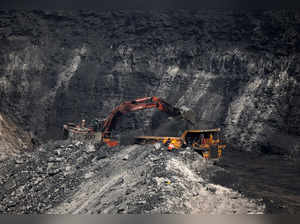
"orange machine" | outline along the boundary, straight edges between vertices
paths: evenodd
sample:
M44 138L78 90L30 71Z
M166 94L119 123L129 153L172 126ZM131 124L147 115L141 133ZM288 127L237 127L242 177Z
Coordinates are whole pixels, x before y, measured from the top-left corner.
M161 99L154 96L152 97L147 97L141 98L131 101L127 101L121 104L112 111L107 117L104 121L102 129L102 136L103 140L106 144L110 146L114 146L118 144L117 140L112 140L110 137L110 132L112 124L115 118L119 116L128 112L153 108L157 108L158 110L163 111L170 115L171 116L177 116L181 115L181 114L179 109L172 106L166 102Z
M101 131L101 135L102 139L108 146L112 147L118 145L118 141L111 139L111 131L112 125L115 119L125 113L140 110L148 109L152 108L156 108L161 111L165 112L171 116L180 116L181 114L179 109L172 106L163 100L157 97L153 96L154 97L147 97L141 98L131 101L126 101L121 104L114 109L102 122L100 122L95 126L87 128L85 127L77 127L73 124L69 123L64 125L64 132L68 133L70 132L75 133L90 134L96 132Z

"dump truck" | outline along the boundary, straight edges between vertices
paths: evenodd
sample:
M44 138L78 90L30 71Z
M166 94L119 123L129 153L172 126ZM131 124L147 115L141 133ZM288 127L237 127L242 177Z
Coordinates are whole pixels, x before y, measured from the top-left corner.
M178 137L158 136L139 136L134 139L137 144L144 144L155 143L159 142L167 146L170 150L174 148L178 149L188 147L190 147L199 152L203 155L203 157L207 159L211 157L211 153L213 146L217 151L217 156L218 158L222 156L222 151L226 146L221 140L221 128L216 128L214 129L190 130L184 131L182 135Z

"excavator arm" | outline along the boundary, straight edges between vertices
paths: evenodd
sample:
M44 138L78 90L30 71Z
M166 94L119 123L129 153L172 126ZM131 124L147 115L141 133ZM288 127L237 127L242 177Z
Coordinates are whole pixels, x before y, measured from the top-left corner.
M117 141L111 139L111 130L115 119L123 114L140 110L155 108L166 113L171 116L180 116L182 115L179 109L172 106L163 100L157 97L153 96L154 97L149 97L139 98L132 101L125 101L115 108L112 111L104 120L95 119L93 123L92 127L87 127L83 124L79 125L71 124L65 124L63 127L65 137L68 136L70 132L74 134L85 134L98 135L97 132L101 135L99 137L110 147L118 145ZM99 133L101 130L101 134Z
M171 116L177 116L181 115L180 111L179 109L172 106L163 100L154 96L152 97L147 97L141 98L131 101L126 101L121 104L112 111L103 122L102 131L102 138L105 143L109 146L115 146L119 143L117 141L110 139L110 133L111 129L114 119L123 114L130 112L147 109L153 108L157 108L158 110L163 111L170 115Z

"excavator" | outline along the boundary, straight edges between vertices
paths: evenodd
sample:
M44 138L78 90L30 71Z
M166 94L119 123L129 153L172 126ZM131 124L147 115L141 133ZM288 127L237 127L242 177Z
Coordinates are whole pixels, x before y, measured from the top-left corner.
M103 120L94 120L92 127L85 127L85 120L82 121L81 125L76 125L73 123L68 123L63 126L64 131L64 135L67 136L71 133L74 134L79 134L83 135L92 136L97 133L101 132L101 138L108 146L112 147L118 145L118 141L111 139L111 131L112 125L115 119L123 114L130 112L147 109L155 108L166 113L171 116L175 117L178 116L183 116L179 109L172 106L163 100L157 97L153 96L154 97L148 97L140 98L130 101L126 101L121 104L112 110L112 112ZM99 133L98 136L99 139Z
M110 136L111 133L110 133L113 121L119 116L126 113L141 110L153 108L157 108L159 110L164 112L173 117L182 115L179 109L172 106L163 100L157 97L153 96L154 97L147 97L141 98L131 101L125 101L125 102L121 104L112 111L104 121L102 128L102 136L103 142L104 142L109 146L115 146L119 144L116 140L112 140Z
M86 136L89 138L95 138L99 141L102 141L110 147L116 146L120 143L111 136L111 132L112 126L116 118L126 113L141 110L155 108L166 113L170 116L175 117L180 117L192 123L194 122L177 108L172 106L160 98L154 96L150 97L139 98L131 101L125 101L115 108L112 111L104 120L94 120L92 127L85 127L85 120L82 120L81 125L76 125L73 123L68 123L63 125L64 134L67 138L70 134L73 135ZM183 147L190 146L194 149L202 153L203 157L208 158L210 157L210 149L212 146L216 146L218 150L218 157L220 157L225 146L220 140L220 128L215 129L201 130L187 130L179 137L139 136L135 138L135 143L140 144L144 144L160 142L168 146L170 150L174 148L178 149Z

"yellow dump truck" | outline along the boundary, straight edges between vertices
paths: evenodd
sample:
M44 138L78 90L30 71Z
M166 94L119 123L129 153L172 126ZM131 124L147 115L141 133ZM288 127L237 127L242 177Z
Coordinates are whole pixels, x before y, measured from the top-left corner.
M221 131L220 127L215 129L190 130L183 131L185 132L179 137L157 136L139 136L134 139L137 144L146 144L160 142L167 146L170 150L174 148L178 149L183 148L189 146L195 150L200 152L205 158L211 158L211 152L213 146L217 149L217 157L222 157L222 152L226 145L221 142Z

